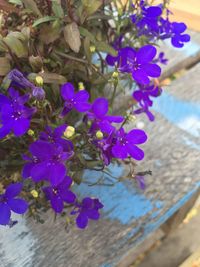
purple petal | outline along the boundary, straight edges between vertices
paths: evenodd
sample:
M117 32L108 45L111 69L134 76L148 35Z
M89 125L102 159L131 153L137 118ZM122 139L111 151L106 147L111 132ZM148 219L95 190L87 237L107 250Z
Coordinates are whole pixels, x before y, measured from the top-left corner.
M9 98L2 94L0 94L0 110L2 106L2 105L7 104L9 105L11 102Z
M191 38L190 39L190 35L186 34L184 34L180 36L180 41L183 42L189 42Z
M77 111L81 112L85 112L89 110L91 108L91 104L82 102L78 102L75 104L74 105L77 110Z
M147 75L151 77L159 77L161 73L161 68L156 64L152 64L151 63L143 65L143 68Z
M51 199L51 205L55 212L57 213L61 213L64 207L63 202L63 200L59 197L54 195Z
M9 206L12 211L18 214L22 214L26 212L28 208L28 205L26 201L22 199L9 199L11 200L7 200L9 201L7 202Z
M57 137L61 137L66 129L67 125L68 124L64 124L62 125L61 125L56 128L55 128L54 132L54 136Z
M126 147L120 144L117 144L113 146L112 149L113 156L117 158L123 159L127 158L128 155Z
M104 120L100 122L99 123L98 125L100 129L103 133L107 133L108 134L114 131L115 127L114 129L114 125L113 127L108 121L104 121Z
M109 122L118 123L119 123L123 122L124 118L123 116L115 116L107 115L106 118Z
M74 91L74 86L72 84L68 82L69 83L64 83L66 84L62 85L61 90L61 94L64 100L69 100L73 99L75 94Z
M82 204L85 209L87 209L92 208L93 204L93 200L89 197L86 197L82 200Z
M142 160L144 158L144 154L143 150L142 150L136 146L131 144L127 144L126 146L129 153L131 157L135 159L136 160Z
M32 155L41 160L45 160L51 158L54 153L54 145L46 142L44 141L36 141L30 145L29 149L32 154Z
M137 70L132 72L132 76L134 80L141 84L149 84L150 81L145 71L140 69L141 70Z
M85 213L81 213L77 216L76 221L76 223L78 227L82 229L86 228L86 227L88 223L88 219L86 214Z
M63 181L64 178L66 174L66 169L64 165L60 163L55 163L57 164L52 164L52 165L48 167L49 174L49 178L52 185L52 186L56 186Z
M94 113L98 118L102 118L107 114L108 110L108 100L105 98L97 98L94 102L92 106L92 110Z
M30 120L23 118L19 118L18 120L14 121L13 125L13 129L15 136L21 136L25 134L28 130L30 126Z
M138 129L134 129L130 131L127 135L127 137L126 137L129 142L129 143L134 144L141 144L145 142L146 142L147 138L147 137L146 133L142 130Z
M75 101L78 102L87 102L89 98L89 94L86 90L82 90L78 92L77 92L74 98Z
M9 88L8 92L9 90L9 96L10 94L11 98L18 98L19 96L19 92L18 91L11 87L12 88Z
M38 182L42 180L44 180L48 178L49 174L48 166L46 162L41 162L43 163L39 163L35 164L35 165L31 170L31 175L32 179L36 182Z
M21 191L23 186L22 183L14 183L16 184L11 184L7 187L5 192L5 196L9 199L13 198L20 194Z
M3 138L10 133L11 129L11 125L9 124L5 124L7 125L2 125L4 126L0 128L0 138Z
M11 214L10 207L9 208L8 204L4 203L0 203L0 225L7 225L9 223Z
M137 62L141 64L146 63L147 63L153 60L153 59L156 55L157 50L156 49L154 46L150 45L146 45L142 47L138 50L137 55Z
M172 24L173 28L173 32L176 34L179 34L184 32L187 28L186 24L181 22L180 23L178 22L173 22Z
M74 202L76 198L76 196L72 191L68 190L61 190L60 193L61 198L66 202L69 203L74 203Z
M87 213L88 218L95 220L98 220L100 216L100 215L98 211L99 210L91 209L93 210L88 210Z
M27 178L31 177L31 172L32 168L36 165L33 163L26 163L23 168L22 172L22 176L24 179L28 179Z
M171 38L171 42L173 46L178 48L182 48L184 45L181 41L180 43L180 38L179 40L180 36L176 36L175 34L175 36Z
M135 91L133 94L134 99L139 102L139 100L140 102L142 98L143 100L143 92L139 91Z
M149 7L146 11L146 16L149 17L157 17L161 15L162 13L162 9L160 7L156 6L153 6Z
M117 61L118 61L119 57L117 55L116 57L109 55L107 55L105 61L106 59L107 64L111 66L114 66Z

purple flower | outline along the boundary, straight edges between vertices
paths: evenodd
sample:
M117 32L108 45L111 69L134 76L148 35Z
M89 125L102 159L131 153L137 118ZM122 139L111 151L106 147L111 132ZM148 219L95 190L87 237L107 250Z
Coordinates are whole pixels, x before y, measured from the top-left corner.
M41 100L45 98L45 92L41 87L37 87L33 84L27 79L25 77L19 70L15 69L11 70L8 75L7 77L13 82L11 83L13 86L17 85L15 86L26 88L31 88L32 90L32 96L39 100Z
M160 52L157 59L153 62L156 63L160 63L166 65L168 61L167 57L166 59L165 56L164 52Z
M190 36L187 34L183 34L183 33L187 28L187 27L184 23L180 22L181 23L175 22L173 22L172 25L172 34L171 41L172 45L178 48L179 48L183 47L185 42L189 42L190 40Z
M70 189L71 183L72 185L72 180L69 176L65 176L62 182L58 185L53 187L51 186L47 187L43 187L43 190L48 200L50 200L52 208L53 208L56 213L61 213L63 210L64 206L64 202L69 203L74 203L76 198L76 196Z
M10 184L6 189L5 193L0 195L0 224L3 225L8 225L10 221L11 213L12 210L14 213L21 214L25 213L28 208L28 205L26 201L20 198L16 198L20 193L22 189L22 184L20 183L16 183L14 184Z
M24 166L22 173L24 179L31 177L36 183L43 180L47 180L51 182L52 186L56 186L62 182L67 172L65 165L65 162L73 155L69 152L65 152L62 146L47 142L38 140L30 145L29 150L33 157L24 156L23 158L28 161Z
M150 80L149 77L151 77L155 78L160 76L161 72L161 68L156 64L152 63L153 60L156 55L156 49L154 46L150 45L146 45L142 47L137 51L130 47L126 47L120 50L120 62L119 69L121 72L125 72L132 73L132 76L134 80L140 84L149 84Z
M161 95L162 89L157 86L152 85L150 86L140 86L140 90L136 90L133 94L133 98L137 101L140 106L140 108L134 111L134 114L140 114L144 112L148 117L150 121L152 121L154 120L154 116L149 110L150 106L151 108L153 104L153 101L149 98L152 97L157 97Z
M112 148L112 152L114 157L118 158L123 159L127 158L129 155L133 158L137 160L141 160L144 158L144 154L143 150L142 150L135 145L140 144L141 144L145 143L147 139L147 135L146 134L143 130L135 129L132 130L128 133L125 132L123 128L120 128L117 133L116 136L116 143Z
M82 229L86 228L89 219L96 220L98 220L100 216L99 209L103 208L103 204L97 199L94 199L87 197L82 200L82 203L77 203L75 209L70 213L73 215L78 213L78 215L76 219L76 223L78 227Z
M139 187L141 188L139 189L145 190L146 187L145 182L144 176L142 176L136 175L135 178L137 182Z
M9 97L4 96L6 95L0 94L0 124L1 122L2 126L0 129L0 138L3 138L12 131L14 132L15 136L21 136L25 134L28 130L30 126L30 120L32 116L36 111L36 109L34 108L28 108L28 107L24 105L29 99L29 96L27 95L20 96L18 91L17 91L10 87L9 92Z
M88 102L89 98L89 94L86 90L82 90L76 93L72 84L68 82L61 86L61 93L62 97L65 101L63 110L61 115L64 116L70 111L74 108L75 109L79 112L85 112L89 110L91 106Z
M47 126L45 129L45 131L40 133L39 139L43 141L49 142L50 143L54 143L54 144L62 146L62 147L64 151L69 153L69 157L71 155L72 157L73 153L73 146L72 142L63 138L62 139L65 129L66 131L67 126L68 125L64 124L60 126L59 126L53 130L50 126Z
M107 132L108 133L114 130L115 128L110 124L113 123L121 123L124 119L124 117L120 116L115 116L107 115L109 107L109 104L107 99L105 98L97 98L93 103L91 109L91 111L87 113L88 120L89 119L93 121L93 124L91 128L91 131L95 131L99 129L103 132Z
M105 133L104 131L104 137L100 140L99 140L96 138L94 138L93 143L100 152L100 156L106 166L108 166L110 163L113 156L112 152L112 148L114 140L114 135L115 131L111 131L113 132Z

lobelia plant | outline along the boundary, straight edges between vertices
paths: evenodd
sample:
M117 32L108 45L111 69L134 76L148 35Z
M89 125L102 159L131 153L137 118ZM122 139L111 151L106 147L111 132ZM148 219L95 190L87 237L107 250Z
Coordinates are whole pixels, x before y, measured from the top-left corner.
M170 39L172 45L179 48L191 39L185 32L187 26L181 22L171 22L169 17L171 13L168 8L169 2L165 0L159 4L143 0L128 1L94 0L12 0L10 1L0 1L0 6L3 11L0 15L0 72L1 80L0 103L0 165L1 169L0 186L0 224L12 226L17 222L12 220L12 213L22 214L26 212L39 222L43 223L42 214L50 208L57 214L66 215L68 223L75 218L77 227L85 228L90 220L98 220L103 206L100 199L85 196L81 201L76 194L74 184L80 184L84 182L83 174L84 170L96 170L109 174L105 171L111 163L128 161L130 165L130 176L135 178L141 188L145 188L144 176L150 172L136 173L134 162L144 159L144 152L139 146L147 141L147 135L143 130L134 128L127 133L126 127L138 114L145 113L151 122L155 118L150 110L153 104L153 98L160 96L162 92L158 80L161 74L161 65L167 63L164 53L158 53L156 46L160 40ZM129 111L125 105L118 116L116 110L116 102L127 94L127 88L132 89L133 101ZM102 180L92 184L102 184Z

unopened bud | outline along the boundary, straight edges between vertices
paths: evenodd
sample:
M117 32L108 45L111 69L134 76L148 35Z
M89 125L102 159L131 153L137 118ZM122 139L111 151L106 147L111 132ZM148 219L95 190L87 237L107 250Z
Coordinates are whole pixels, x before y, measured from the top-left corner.
M40 76L36 76L35 81L37 86L43 86L44 81L42 77Z
M34 134L35 134L33 130L29 129L27 133L29 136L34 136Z
M128 115L128 119L130 122L134 122L136 120L136 116L135 116L131 114Z
M67 138L71 138L75 133L75 128L71 126L67 126L66 131L65 129L64 136Z
M119 74L116 70L114 73L113 71L112 77L114 78L118 78Z
M83 82L79 82L78 84L79 90L84 90L85 88Z
M90 52L93 53L96 51L96 47L93 45L91 46L90 47Z
M103 140L103 134L100 130L96 132L96 135L97 139L101 140L102 138Z
M35 190L33 190L30 192L31 194L34 198L38 198L39 195L37 191Z

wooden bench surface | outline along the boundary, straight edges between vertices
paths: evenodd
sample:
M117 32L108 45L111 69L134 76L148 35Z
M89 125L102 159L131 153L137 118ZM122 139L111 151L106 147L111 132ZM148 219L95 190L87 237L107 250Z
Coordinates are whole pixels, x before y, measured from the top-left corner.
M144 192L139 189L134 180L126 180L117 184L113 187L109 186L99 186L89 187L84 184L78 188L80 196L90 195L99 197L104 204L103 218L97 222L91 222L87 230L81 231L72 226L70 232L64 229L65 223L64 218L60 218L54 223L53 214L49 211L45 216L46 221L44 225L37 224L26 218L21 218L19 224L12 228L0 228L0 267L111 267L115 266L122 267L129 266L125 257L147 238L156 230L194 195L200 187L200 97L200 64L195 66L182 77L176 80L166 88L162 96L157 99L154 108L157 120L153 123L148 122L145 116L138 117L138 121L143 123L149 137L148 143L143 146L146 154L145 160L138 165L138 170L152 170L153 175L146 177L147 188ZM110 170L115 177L122 177L126 170L121 166L111 165ZM91 172L85 174L86 179L93 181L99 177L99 173ZM182 51L182 59L188 56ZM168 53L174 53L174 50L168 50ZM181 60L180 54L177 60ZM195 50L195 54L199 52Z

